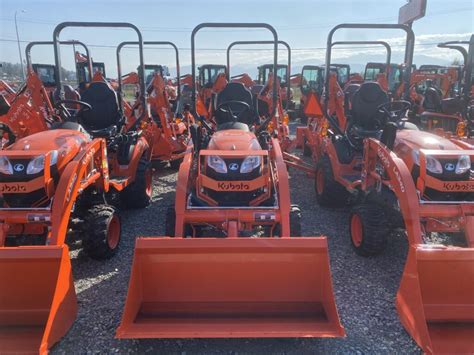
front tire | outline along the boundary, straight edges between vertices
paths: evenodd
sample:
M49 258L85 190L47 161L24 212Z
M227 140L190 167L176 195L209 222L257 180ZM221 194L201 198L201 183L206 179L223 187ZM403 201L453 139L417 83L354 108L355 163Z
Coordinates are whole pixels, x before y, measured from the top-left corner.
M115 255L119 247L121 236L121 220L117 209L110 205L104 204L100 204L92 207L87 211L84 220L85 228L84 232L86 234L82 242L84 252L92 258L98 260L103 260L108 259Z
M350 215L349 224L349 233L352 246L357 254L363 256L372 256L380 254L384 250L387 243L387 236L389 232L388 223L384 212L379 205L364 203L353 207Z
M122 203L127 207L134 208L144 208L148 206L151 202L153 186L152 179L153 181L153 174L151 165L149 161L143 157L139 161L136 173L135 181L133 182L122 191L120 195Z

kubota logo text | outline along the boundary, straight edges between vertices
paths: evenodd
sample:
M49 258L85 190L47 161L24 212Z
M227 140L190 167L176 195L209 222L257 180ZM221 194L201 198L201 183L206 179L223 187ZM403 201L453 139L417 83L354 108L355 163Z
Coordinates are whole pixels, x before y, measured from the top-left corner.
M11 183L13 184L1 184L0 187L0 193L19 193L26 192L26 186L19 184Z
M243 182L236 183L230 182L219 182L218 185L217 184L219 190L228 191L247 191L250 189L250 185Z

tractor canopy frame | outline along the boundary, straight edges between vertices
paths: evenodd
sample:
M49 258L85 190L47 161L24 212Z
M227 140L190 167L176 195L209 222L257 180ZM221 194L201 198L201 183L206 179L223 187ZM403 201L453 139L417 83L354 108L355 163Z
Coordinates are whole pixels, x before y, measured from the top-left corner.
M83 42L76 40L70 40L66 41L60 41L60 45L79 45L83 47L86 53L88 66L89 70L89 81L92 81L92 62L89 49ZM25 55L27 64L27 68L30 68L33 64L31 58L31 51L33 47L38 46L49 45L53 46L55 42L51 41L34 41L27 44L25 51Z
M265 23L201 23L193 29L191 36L191 64L193 84L192 87L192 109L194 114L196 114L196 85L195 81L196 75L196 61L195 54L196 50L195 43L195 36L202 28L243 28L266 29L272 33L273 37L273 41L271 41L274 45L273 72L276 73L278 62L278 35L274 27ZM277 83L275 79L273 82L273 93L272 98L273 102L277 102ZM274 105L272 115L275 115L277 109L277 105Z
M401 30L406 32L405 56L404 61L405 67L402 80L405 84L404 89L404 94L406 98L409 96L410 76L412 67L415 39L414 31L408 25L394 24L354 24L344 23L336 26L329 32L327 40L327 48L326 53L325 68L330 68L331 64L332 47L334 46L333 37L336 31L343 29L374 29ZM325 70L325 92L329 93L329 86L330 70ZM324 100L326 107L329 100L329 97L326 93Z
M278 39L278 43L286 47L288 55L287 60L288 66L286 74L286 78L287 86L286 90L287 92L286 109L290 108L289 107L289 100L291 92L290 80L291 74L291 48L287 42ZM227 78L230 82L230 52L233 47L237 45L241 45L264 44L272 44L275 42L266 40L267 41L237 41L233 42L228 46L226 55L227 61Z
M142 45L165 46L170 46L174 49L175 55L175 59L177 78L177 102L179 102L181 96L180 77L180 72L179 51L177 46L173 42L167 41L144 41ZM126 46L139 45L139 42L133 41L127 41L119 44L116 51L117 64L118 78L119 95L119 100L122 100L122 74L121 59L120 54L122 49ZM177 105L177 110L179 109L179 105ZM145 72L141 73L141 69L139 75Z
M58 90L60 99L64 99L64 92L61 83L61 70L58 70L61 66L60 45L60 41L59 37L61 32L66 28L72 27L89 28L128 28L134 30L138 37L139 61L140 61L139 72L140 100L143 108L146 108L146 93L144 73L144 61L143 38L139 29L134 24L123 22L62 22L56 26L53 32L55 65L56 86ZM143 109L140 116L135 122L133 127L138 127L141 121L146 115L146 109ZM119 102L121 111L123 112L123 104L121 99Z

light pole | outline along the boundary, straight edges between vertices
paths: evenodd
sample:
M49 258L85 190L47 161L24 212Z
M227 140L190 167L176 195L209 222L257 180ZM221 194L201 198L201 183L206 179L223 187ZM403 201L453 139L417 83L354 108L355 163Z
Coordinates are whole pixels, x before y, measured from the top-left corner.
M17 23L17 16L18 10L16 10L15 13L14 17L15 23L16 32L18 48L19 52L21 69L22 76L23 80L25 80L25 76L23 64L21 49L19 35ZM24 10L19 11L22 13L23 13L27 12Z

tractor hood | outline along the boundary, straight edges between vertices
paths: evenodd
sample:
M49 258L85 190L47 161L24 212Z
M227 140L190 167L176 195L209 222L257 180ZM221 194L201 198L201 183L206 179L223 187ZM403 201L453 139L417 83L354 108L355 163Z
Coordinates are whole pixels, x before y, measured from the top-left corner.
M241 130L235 129L231 129L227 130L219 131L213 134L211 139L209 143L208 149L215 150L235 150L239 151L252 150L260 150L261 148L256 137L253 133Z
M420 149L443 150L462 150L459 146L447 139L428 132L419 131L415 130L407 130L398 131L395 143L395 149L399 148L401 144L403 146L408 146L414 149Z
M20 139L6 149L10 151L21 151L25 152L30 151L44 151L44 153L53 151L57 151L57 160L58 168L60 168L79 152L78 151L90 141L90 137L86 134L74 130L60 129L55 129L36 133Z

